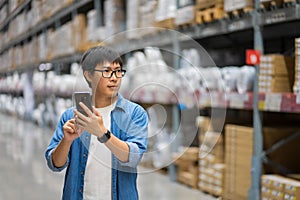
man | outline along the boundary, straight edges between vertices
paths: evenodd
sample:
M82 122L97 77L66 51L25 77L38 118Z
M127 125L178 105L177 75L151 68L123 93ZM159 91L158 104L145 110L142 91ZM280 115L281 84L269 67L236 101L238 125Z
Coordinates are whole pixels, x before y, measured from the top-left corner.
M84 53L81 62L84 77L92 90L93 110L91 111L82 103L79 105L84 109L88 116L82 114L72 107L63 113L47 149L45 155L49 168L54 171L60 171L67 167L62 198L74 200L83 199L94 199L133 200L138 199L138 193L136 184L137 172L137 167L147 146L147 133L148 119L147 114L144 109L140 106L123 98L118 92L121 84L121 80L126 71L122 67L122 61L118 53L113 50L103 46L97 46Z

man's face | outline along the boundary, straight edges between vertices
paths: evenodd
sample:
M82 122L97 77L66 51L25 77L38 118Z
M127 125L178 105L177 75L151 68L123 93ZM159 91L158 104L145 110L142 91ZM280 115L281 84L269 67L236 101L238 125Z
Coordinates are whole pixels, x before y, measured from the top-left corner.
M105 62L105 63L97 65L94 70L95 70L92 76L91 85L92 83L92 88L96 96L100 96L110 98L114 98L119 90L121 83L121 81L122 77L120 77L120 73L121 67L119 64L115 63L111 63ZM112 74L113 70L115 72Z

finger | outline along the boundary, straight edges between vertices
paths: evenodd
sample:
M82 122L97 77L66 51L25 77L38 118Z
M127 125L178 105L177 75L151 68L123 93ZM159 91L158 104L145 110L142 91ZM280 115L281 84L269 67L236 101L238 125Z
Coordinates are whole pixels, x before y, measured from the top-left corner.
M74 110L75 116L75 121L78 121L79 118L85 121L88 121L89 117L88 117L81 113L77 110Z
M81 126L84 127L87 125L86 121L83 120L79 118L76 120L76 124Z
M91 117L93 113L91 111L84 103L80 102L79 104L82 108L87 114L90 118Z
M74 123L70 123L70 129L71 127L74 131L75 129L75 121L74 119Z
M73 128L69 126L65 126L64 129L66 132L70 133L74 133L75 132Z
M93 106L93 113L97 116L101 116L100 112Z
M74 125L75 123L75 118L70 120L67 122L71 125Z

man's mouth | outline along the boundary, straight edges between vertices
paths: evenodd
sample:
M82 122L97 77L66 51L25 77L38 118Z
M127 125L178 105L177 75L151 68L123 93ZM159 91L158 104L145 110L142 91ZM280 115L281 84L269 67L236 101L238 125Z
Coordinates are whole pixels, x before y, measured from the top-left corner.
M108 88L115 89L118 87L115 85L111 85L109 86L108 87Z

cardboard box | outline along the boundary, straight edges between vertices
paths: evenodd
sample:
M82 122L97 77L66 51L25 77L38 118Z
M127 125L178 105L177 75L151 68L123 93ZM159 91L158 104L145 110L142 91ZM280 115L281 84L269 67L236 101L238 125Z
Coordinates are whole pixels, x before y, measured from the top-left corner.
M222 0L196 0L196 8L197 10L201 10L206 9L212 7L222 7L223 9L224 1Z
M288 75L292 73L294 66L294 61L295 63L294 57L281 55L279 54L269 54L261 56L261 60L260 69L269 69L268 73L265 74L276 75Z

